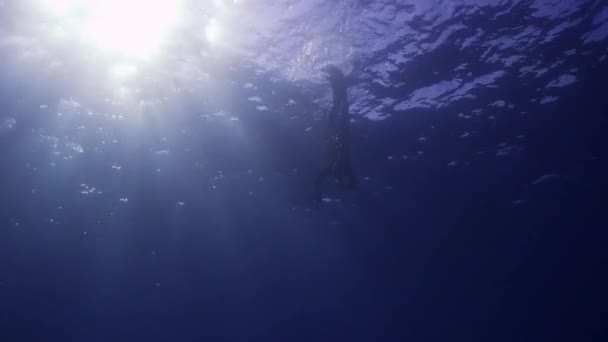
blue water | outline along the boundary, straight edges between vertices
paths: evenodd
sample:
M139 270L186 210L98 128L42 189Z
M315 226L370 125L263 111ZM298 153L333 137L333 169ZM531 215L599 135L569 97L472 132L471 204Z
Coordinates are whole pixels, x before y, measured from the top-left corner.
M605 341L607 239L606 195L608 107L605 79L608 74L608 7L604 1L471 1L191 1L183 1L182 18L149 57L133 56L130 49L154 35L111 48L81 35L81 6L55 13L37 0L0 2L0 341ZM326 114L331 104L331 91L318 70L330 62L348 73L353 165L360 183L355 191L344 191L327 181L321 204L312 204L313 180L325 162ZM153 7L129 18L135 28L144 26ZM120 29L129 37L130 24ZM218 32L208 29L217 22Z

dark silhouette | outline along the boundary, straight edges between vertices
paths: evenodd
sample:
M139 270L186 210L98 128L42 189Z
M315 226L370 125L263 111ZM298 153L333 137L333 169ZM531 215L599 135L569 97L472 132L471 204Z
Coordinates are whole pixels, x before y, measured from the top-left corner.
M324 181L331 176L338 184L342 188L346 190L354 189L356 186L356 178L352 170L350 155L350 148L351 144L349 128L350 117L347 96L347 84L345 76L339 68L333 65L328 65L322 69L330 83L333 94L333 101L331 109L328 115L329 122L327 148L328 146L328 161L326 165L317 176L315 181L314 196L314 201L318 203L321 199L321 188Z

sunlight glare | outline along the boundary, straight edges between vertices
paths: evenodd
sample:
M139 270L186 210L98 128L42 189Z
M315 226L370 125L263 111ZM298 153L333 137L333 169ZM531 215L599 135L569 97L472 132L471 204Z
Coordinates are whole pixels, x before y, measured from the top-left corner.
M53 15L58 16L63 16L69 13L74 7L76 0L45 0L44 2L45 6L49 12Z
M57 20L69 27L72 33L79 34L87 42L92 44L105 52L135 58L146 58L154 54L159 49L179 20L181 8L179 0L156 0L152 1L142 0L42 0L50 15L55 16Z
M208 23L205 31L207 40L213 43L217 41L220 34L220 28L216 18L211 18Z
M136 73L138 68L134 65L130 64L117 64L119 65L114 65L110 70L111 73L114 77L119 79L128 77Z

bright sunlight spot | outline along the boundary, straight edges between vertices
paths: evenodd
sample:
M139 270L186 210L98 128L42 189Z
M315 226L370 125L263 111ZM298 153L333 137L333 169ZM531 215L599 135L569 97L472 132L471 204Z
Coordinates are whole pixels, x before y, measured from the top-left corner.
M132 75L136 73L138 68L134 65L128 64L119 64L114 66L110 69L112 76L119 79L127 77Z
M208 23L205 31L207 40L213 43L217 41L220 34L220 28L216 18L211 18Z
M167 39L170 32L178 22L180 16L181 4L179 0L40 0L50 15L55 17L63 29L77 35L107 53L134 58L147 58L153 55Z

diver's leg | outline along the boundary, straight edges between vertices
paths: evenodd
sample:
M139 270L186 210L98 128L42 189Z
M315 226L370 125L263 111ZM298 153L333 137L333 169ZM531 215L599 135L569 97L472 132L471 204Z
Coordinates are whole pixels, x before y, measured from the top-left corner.
M326 178L332 173L333 165L335 163L331 163L321 171L317 176L315 180L313 198L313 202L318 203L321 201L321 195L322 197L321 191L322 185Z
M354 174L350 168L344 167L342 171L341 172L340 178L338 178L338 182L342 189L347 190L352 190L356 188L357 186L357 180Z
M339 158L339 164L335 176L342 188L346 190L351 190L356 188L357 182L356 178L353 172L351 163L350 158L347 151L341 151Z
M355 175L349 162L348 165L347 165L343 176L345 180L343 184L344 184L344 188L347 190L352 190L356 188L357 186L357 179Z

